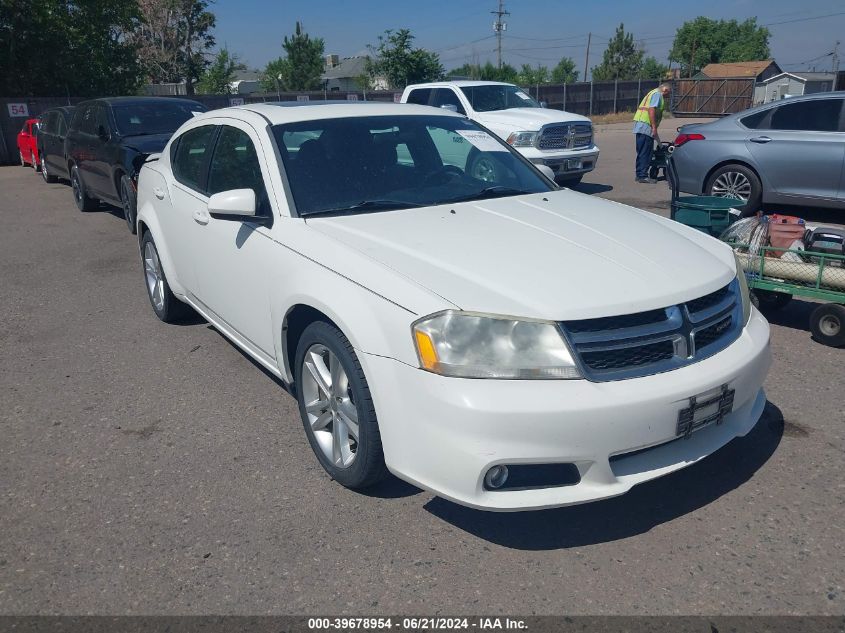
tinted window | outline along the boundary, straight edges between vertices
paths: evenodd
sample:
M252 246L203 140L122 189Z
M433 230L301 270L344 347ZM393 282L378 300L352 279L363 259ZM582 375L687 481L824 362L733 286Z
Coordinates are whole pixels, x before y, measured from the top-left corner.
M172 169L176 180L197 191L204 191L205 185L205 174L206 160L211 139L215 129L214 125L209 125L193 129L185 133L179 138L171 157Z
M90 104L79 109L76 114L73 121L73 128L78 131L85 134L95 134L95 118L96 104Z
M47 112L43 117L41 129L41 132L45 134L55 134L57 129L57 122L58 112Z
M109 122L108 110L107 106L101 105L96 108L95 130L98 135L101 127L105 131L106 135L110 135L111 131L111 126Z
M193 117L193 112L203 112L207 109L199 103L189 103L178 101L157 101L153 102L119 105L112 106L118 132L123 136L159 134L171 134L186 121Z
M262 200L264 190L264 183L257 154L253 143L246 133L233 127L225 126L221 128L214 151L209 172L208 189L208 195L235 189L252 189L256 194L256 200Z
M770 128L776 130L822 131L829 132L838 131L843 99L818 99L792 103L788 103L778 106L772 115Z
M62 137L66 136L67 132L67 124L64 116L57 112L54 117L56 122L55 131L55 135Z
M473 109L480 112L501 110L505 109L530 107L541 108L540 104L518 87L511 85L493 85L468 86L460 88L471 104Z
M458 112L465 115L465 110L457 95L450 89L440 88L442 89L436 89L434 93L434 102L431 104L435 107L440 107L444 105L452 105L456 107Z
M421 88L419 89L415 89L410 92L407 101L407 103L422 105L428 105L432 91L430 88Z
M741 123L747 128L752 129L761 129L761 125L766 117L770 113L770 109L766 109L756 113L745 117L741 119Z

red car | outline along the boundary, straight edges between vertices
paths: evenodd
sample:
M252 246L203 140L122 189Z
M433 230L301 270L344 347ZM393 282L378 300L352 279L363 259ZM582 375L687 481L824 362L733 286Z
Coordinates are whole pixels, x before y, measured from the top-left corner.
M17 137L17 145L19 150L21 166L25 166L29 165L38 171L40 164L37 145L37 132L39 123L39 119L35 118L27 119Z

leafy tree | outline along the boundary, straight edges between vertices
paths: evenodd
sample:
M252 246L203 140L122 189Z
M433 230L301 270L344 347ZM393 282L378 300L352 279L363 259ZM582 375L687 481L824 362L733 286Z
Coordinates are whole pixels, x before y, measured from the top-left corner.
M246 66L240 62L237 56L229 53L228 49L222 48L217 54L214 60L205 71L196 86L198 94L232 94L232 84L238 71L246 70Z
M384 77L390 88L400 88L409 84L437 80L443 78L444 70L437 54L420 48L411 48L414 37L408 29L401 29L397 31L389 30L378 37L378 45L368 47L373 54L373 58L367 58L366 71L372 83L378 77Z
M520 73L516 68L506 63L503 63L501 70L495 65L488 61L483 66L478 64L465 64L449 72L447 76L454 77L468 77L475 80L508 82L516 84L521 82ZM523 68L530 68L526 64ZM530 69L532 73L536 71Z
M644 79L654 79L661 80L665 79L669 70L668 66L658 62L656 58L650 56L645 59L642 66L641 71L639 76Z
M673 61L680 62L682 75L691 75L709 63L753 61L768 59L771 54L769 46L770 30L757 24L756 18L750 18L742 22L734 20L714 20L700 15L693 20L685 22L677 31L669 57Z
M642 67L644 53L635 46L633 34L625 33L624 24L620 24L617 28L615 34L608 44L603 55L602 63L592 69L592 76L594 80L632 79L637 78Z
M283 78L282 82L288 90L314 90L320 87L320 79L325 67L324 56L324 40L320 38L312 38L303 31L301 24L297 21L294 34L290 38L285 36L282 46L286 54L286 58L275 62L283 61L276 67Z
M285 82L285 77L289 75L287 68L287 59L280 57L269 62L261 73L260 78L260 83L262 91L275 93L286 88Z
M533 86L540 84L548 83L550 79L550 73L548 68L538 64L535 68L527 64L522 64L518 77L518 82L520 85Z
M464 65L450 70L447 74L448 77L456 77L467 78L475 80L480 79L481 67L477 64L465 63Z
M561 59L559 63L551 70L551 77L552 83L573 83L578 81L579 72L575 68L575 61L568 57L566 57Z
M140 74L134 47L125 38L140 18L136 0L0 0L0 94L18 96L52 96L63 95L82 96L132 94L138 89Z

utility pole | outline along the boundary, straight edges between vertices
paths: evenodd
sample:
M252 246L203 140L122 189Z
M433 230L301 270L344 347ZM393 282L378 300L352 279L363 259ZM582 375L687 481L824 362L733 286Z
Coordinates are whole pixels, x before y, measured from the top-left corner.
M591 31L588 35L588 39L586 52L584 72L583 80L586 82L587 81L587 77L589 57L591 41Z
M839 62L839 53L838 55L839 47L841 42L837 40L834 49L832 57L834 78L833 90L837 89L838 80Z
M504 0L498 0L498 10L490 12L496 16L496 20L493 24L493 28L497 38L497 66L500 70L502 67L502 32L507 29L507 24L501 20L504 15L510 15L510 13L504 9Z

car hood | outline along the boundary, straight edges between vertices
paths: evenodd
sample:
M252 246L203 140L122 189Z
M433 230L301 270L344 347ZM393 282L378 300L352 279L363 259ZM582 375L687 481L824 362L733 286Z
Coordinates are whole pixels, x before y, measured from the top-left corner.
M552 123L591 122L587 117L567 112L543 108L514 108L500 111L478 112L473 117L484 125L491 127L501 127L510 126L515 131L538 131L542 126Z
M147 154L161 152L164 148L171 137L173 133L162 133L164 134L147 135L127 136L123 137L123 145L132 149L140 153Z
M687 227L631 207L566 190L547 193L377 213L305 219L309 227L356 250L464 310L555 320L590 318L637 312L671 305L702 296L727 284L735 275L735 263L729 247Z

